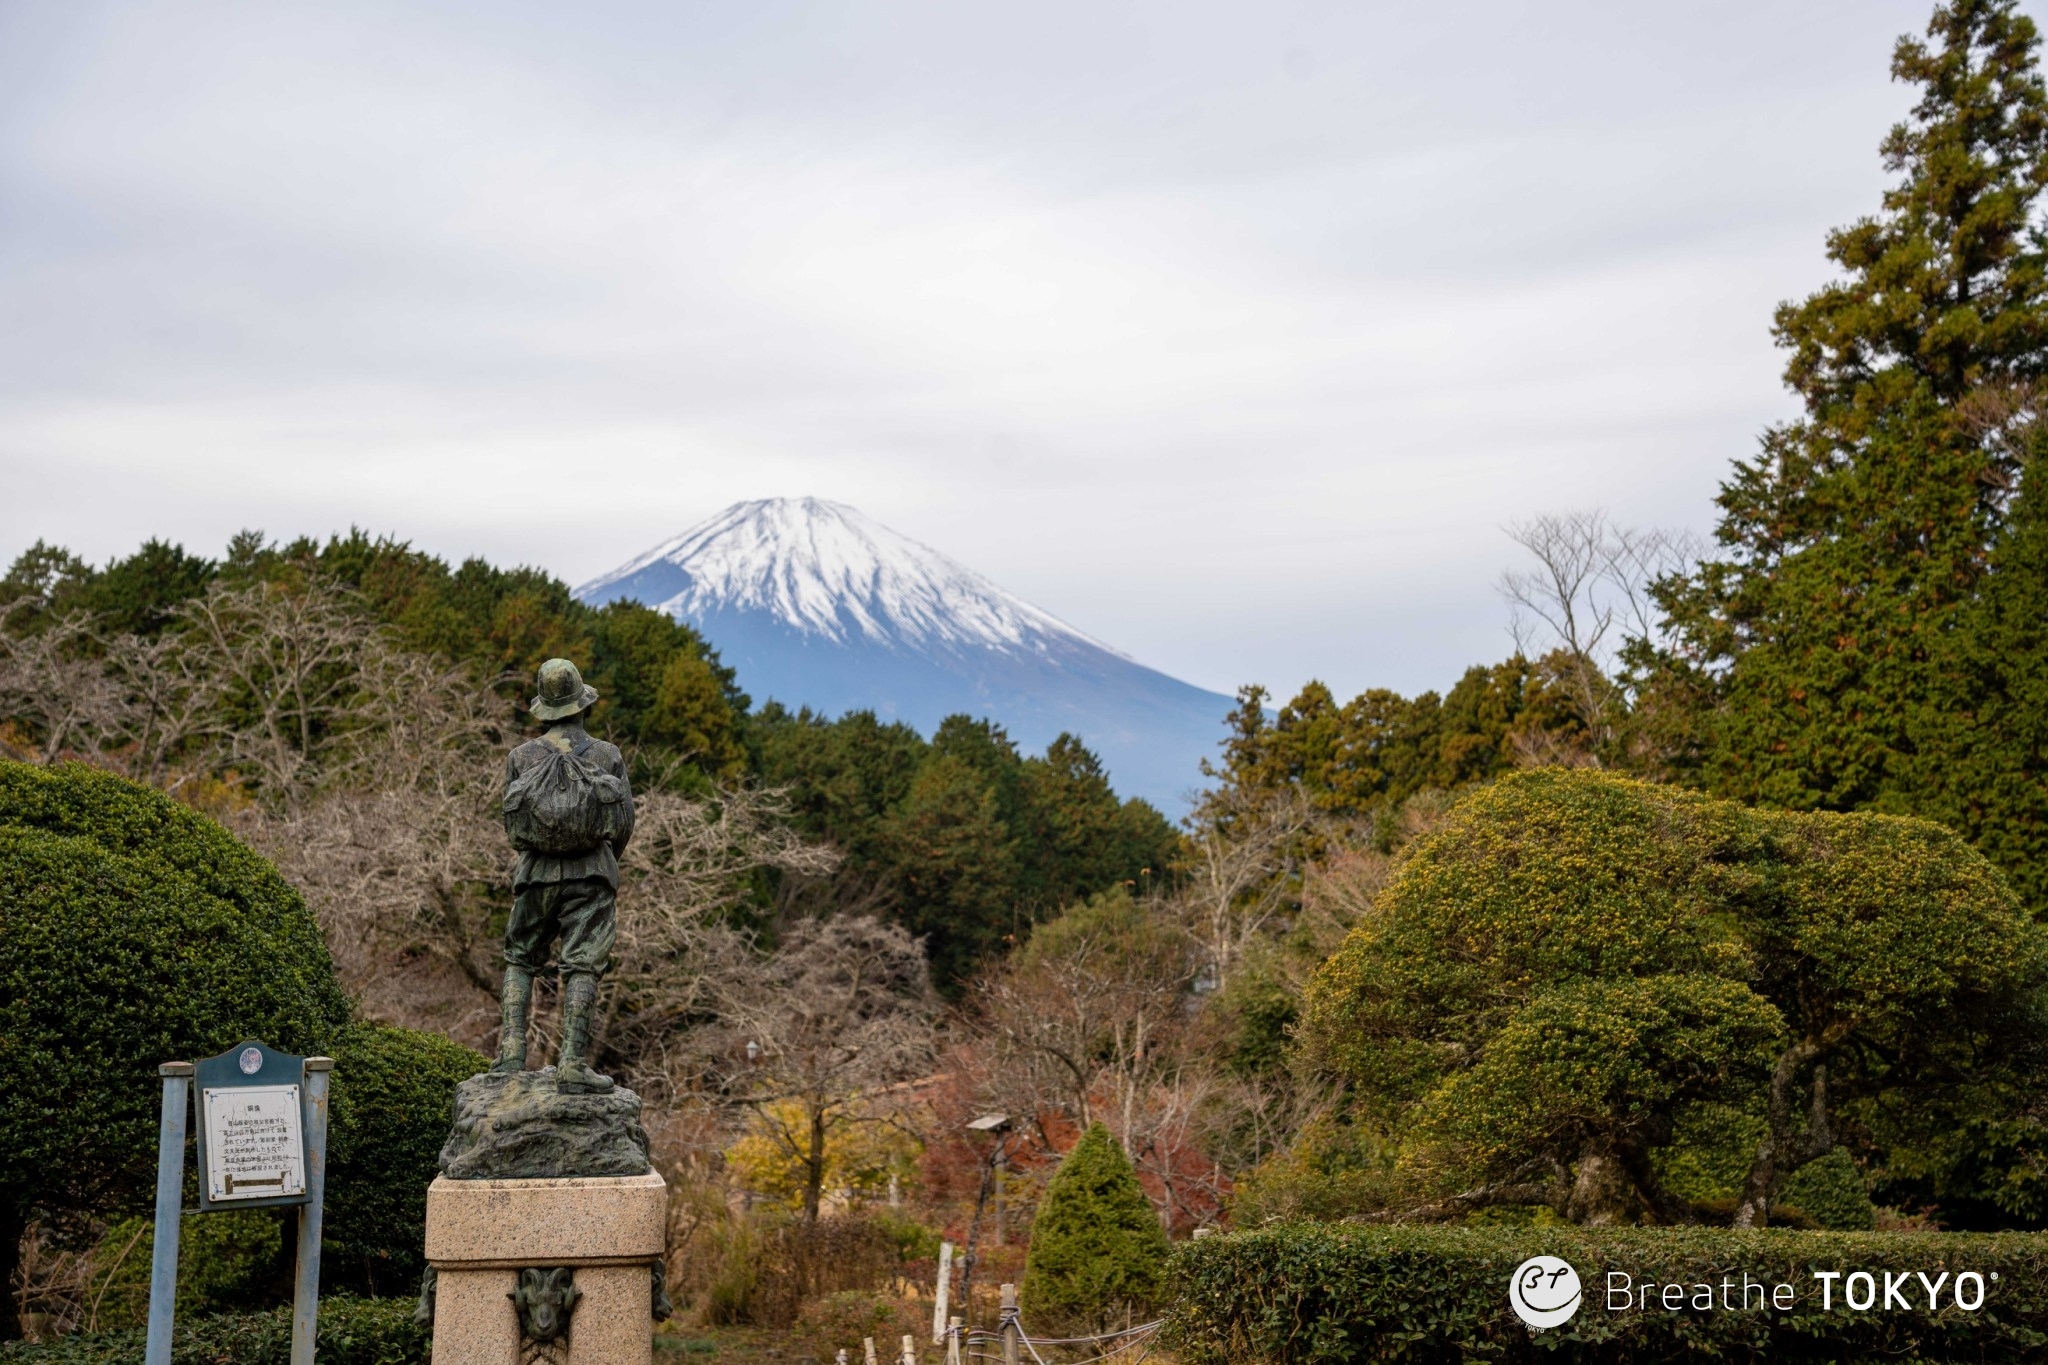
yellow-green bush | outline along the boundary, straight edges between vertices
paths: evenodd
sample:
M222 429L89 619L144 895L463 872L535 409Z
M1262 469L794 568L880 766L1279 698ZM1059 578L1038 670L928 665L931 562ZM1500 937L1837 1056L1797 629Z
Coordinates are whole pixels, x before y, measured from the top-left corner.
M2048 1216L2042 1183L2009 1176L2039 1169L2048 1129L2028 1116L2041 1085L2025 1059L2048 1042L2048 931L2031 921L1991 864L1951 832L1923 821L1884 816L1767 812L1597 771L1547 769L1514 774L1463 798L1439 826L1410 847L1372 909L1309 983L1299 1030L1303 1059L1351 1082L1358 1119L1396 1150L1402 1198L1414 1202L1479 1188L1515 1202L1547 1201L1574 1218L1685 1221L1726 1154L1693 1160L1677 1144L1706 1115L1766 1118L1774 1070L1785 1069L1779 1153L1808 1143L1804 1122L1825 1067L1826 1118L1893 1173L1910 1172L1938 1198L1982 1188L2021 1226ZM1975 1123L2000 1125L2003 1167L1955 1141Z

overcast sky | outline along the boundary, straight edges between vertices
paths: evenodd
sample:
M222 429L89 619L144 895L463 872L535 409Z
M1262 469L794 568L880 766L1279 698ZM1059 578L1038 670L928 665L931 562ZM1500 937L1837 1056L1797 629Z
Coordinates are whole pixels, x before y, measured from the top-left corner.
M1536 512L1602 505L1631 523L1707 529L1716 483L1790 405L1767 329L1772 306L1825 280L1824 232L1874 208L1885 179L1874 149L1910 99L1886 74L1894 37L1925 25L1929 0L1723 0L1719 3L1011 3L205 3L0 0L0 558L42 537L101 562L157 535L212 554L240 527L284 537L363 525L449 557L531 562L581 582L740 498L811 494L851 503L1142 660L1203 686L1438 687L1511 647L1493 580L1516 559L1502 524Z

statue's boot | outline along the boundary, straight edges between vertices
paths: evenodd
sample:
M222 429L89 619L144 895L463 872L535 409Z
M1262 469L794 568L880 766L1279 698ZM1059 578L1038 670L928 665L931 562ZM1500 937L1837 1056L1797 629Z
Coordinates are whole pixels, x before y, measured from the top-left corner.
M494 1072L511 1073L525 1070L527 1048L526 1038L533 977L528 970L507 965L501 994L502 1018L499 1056L490 1069Z
M588 1065L590 1019L597 989L596 977L585 972L566 977L563 986L562 1022L563 1038L557 1074L559 1090L568 1093L605 1093L615 1088L612 1079L594 1071Z

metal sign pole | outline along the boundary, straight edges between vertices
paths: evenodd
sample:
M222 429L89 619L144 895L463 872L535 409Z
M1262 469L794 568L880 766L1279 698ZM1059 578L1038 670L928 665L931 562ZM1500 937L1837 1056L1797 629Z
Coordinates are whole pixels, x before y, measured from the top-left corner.
M297 1270L290 1365L314 1365L317 1322L330 1075L336 1063L328 1057L309 1057L304 1060L304 1117L306 1200L300 1207L297 1254Z
M196 1067L191 1062L170 1062L158 1067L162 1083L162 1108L150 1296L144 1365L170 1365L177 1278L183 1186L184 1155L191 1080Z

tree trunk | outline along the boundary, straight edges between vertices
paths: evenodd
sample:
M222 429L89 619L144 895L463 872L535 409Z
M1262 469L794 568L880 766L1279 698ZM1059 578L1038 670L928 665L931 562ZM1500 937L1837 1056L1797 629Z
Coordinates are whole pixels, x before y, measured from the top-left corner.
M820 1107L813 1110L810 1116L810 1141L805 1163L804 1216L807 1224L814 1225L818 1221L825 1164L825 1148L826 1126L824 1109Z
M1780 1056L1773 1070L1767 1132L1759 1143L1731 1226L1739 1229L1767 1227L1770 1207L1781 1178L1809 1160L1826 1153L1833 1145L1827 1094L1826 1066L1818 1063L1847 1033L1847 1026L1838 1024L1819 1037L1804 1038ZM1813 1063L1810 1104L1803 1135L1793 1128L1794 1089L1800 1070Z
M1566 1215L1572 1222L1589 1227L1617 1226L1626 1223L1633 1186L1621 1162L1612 1154L1588 1151L1577 1162L1573 1186L1567 1201Z

